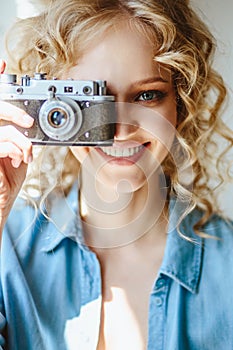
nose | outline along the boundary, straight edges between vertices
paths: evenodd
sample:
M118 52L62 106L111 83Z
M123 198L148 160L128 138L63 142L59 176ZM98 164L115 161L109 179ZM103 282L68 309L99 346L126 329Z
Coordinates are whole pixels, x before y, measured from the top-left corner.
M137 131L138 130L138 126L136 126L126 123L121 123L117 122L115 128L115 139L120 140L125 140L132 137Z
M134 119L132 108L132 104L125 102L117 102L116 105L117 118L116 122L115 131L115 139L120 140L125 140L130 138L135 134L136 134L139 128L139 126L138 122L135 117Z

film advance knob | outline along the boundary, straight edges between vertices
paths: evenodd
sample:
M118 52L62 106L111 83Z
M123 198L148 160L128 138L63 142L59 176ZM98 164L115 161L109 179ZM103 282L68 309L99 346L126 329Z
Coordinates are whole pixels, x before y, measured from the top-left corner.
M17 80L17 75L15 74L9 74L3 73L5 74L1 74L0 77L0 83L11 84L15 84Z

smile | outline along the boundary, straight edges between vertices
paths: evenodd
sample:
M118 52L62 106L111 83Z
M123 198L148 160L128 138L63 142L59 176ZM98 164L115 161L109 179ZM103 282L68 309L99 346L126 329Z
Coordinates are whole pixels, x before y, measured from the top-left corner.
M103 151L102 152L109 156L116 158L124 158L131 157L141 152L144 147L145 146L141 145L139 146L126 148L110 147L101 147L99 148Z

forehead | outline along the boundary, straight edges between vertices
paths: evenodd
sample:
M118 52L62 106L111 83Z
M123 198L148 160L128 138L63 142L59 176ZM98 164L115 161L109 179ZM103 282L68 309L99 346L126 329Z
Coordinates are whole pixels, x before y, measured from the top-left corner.
M103 58L103 53L106 56L111 56L116 53L118 57L123 54L127 58L133 53L137 53L135 58L139 55L143 53L153 58L154 54L154 47L151 41L145 33L141 33L135 28L126 23L119 23L119 24L111 28L99 37L97 41L88 47L83 53L83 57L92 54Z
M161 68L155 61L154 59L156 52L156 44L151 34L146 29L142 30L142 27L134 24L134 22L124 21L120 21L100 35L96 41L91 43L84 51L80 58L76 61L76 66L69 71L73 73L78 73L78 79L104 79L115 76L125 78L134 75L134 79L138 80L149 77L154 74L158 75Z
M129 33L133 34L139 38L143 38L150 42L151 47L153 46L156 51L157 43L157 37L155 28L154 28L148 24L144 23L144 21L131 16L127 14L117 14L111 19L103 16L95 25L86 27L83 31L78 31L78 43L77 50L83 52L91 48L104 39L106 40L108 36L114 37L114 33L116 38L120 36L125 37L124 34Z

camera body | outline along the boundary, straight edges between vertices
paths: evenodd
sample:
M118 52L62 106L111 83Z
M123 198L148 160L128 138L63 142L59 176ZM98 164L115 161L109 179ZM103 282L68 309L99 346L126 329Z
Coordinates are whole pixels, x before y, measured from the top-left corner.
M46 79L46 74L36 73L33 78L26 75L21 77L21 84L17 84L17 76L13 74L0 74L0 99L10 103L26 111L30 116L34 118L34 123L32 127L28 129L20 127L15 125L25 136L29 137L34 144L47 145L69 145L92 146L108 146L112 144L114 139L116 118L115 103L115 98L111 95L107 95L107 86L106 82L102 80L94 81L67 79L69 80ZM11 122L1 120L1 125L12 124Z

